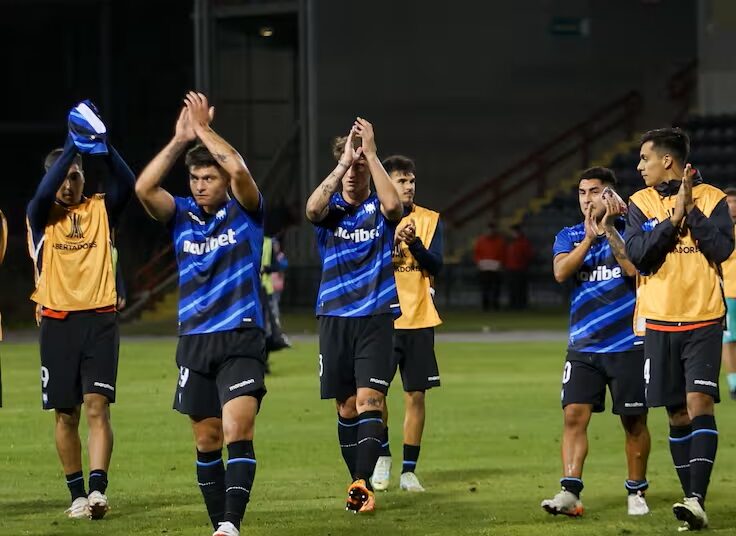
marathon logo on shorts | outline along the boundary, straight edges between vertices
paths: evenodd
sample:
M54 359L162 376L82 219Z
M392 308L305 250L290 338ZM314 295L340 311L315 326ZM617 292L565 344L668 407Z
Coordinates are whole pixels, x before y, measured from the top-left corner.
M106 383L99 382L95 382L92 384L96 387L98 387L109 390L114 392L115 388L111 385Z
M378 379L371 377L369 381L373 383L374 383L387 387L389 386L389 383L387 381Z
M585 282L607 281L622 277L622 269L618 266L609 269L607 266L598 266L595 270L578 272L577 276L578 280Z
M426 379L429 381L438 381L440 380L440 376L438 375L436 376L430 376Z
M230 386L229 387L229 391L234 391L245 386L256 383L254 379L248 379Z
M184 240L183 249L184 253L189 253L195 255L203 255L224 246L238 243L235 237L235 233L232 229L228 229L227 233L224 233L216 237L212 237L202 242L192 242L188 240Z
M710 387L717 388L718 384L715 382L707 380L696 379L692 382L696 385L702 385Z
M365 230L367 229L357 229L351 232L349 232L342 227L338 226L334 232L334 236L346 240L350 240L357 243L365 242L373 240L381 236L377 229Z
M628 402L623 405L627 408L633 408L644 407L644 403L642 402Z

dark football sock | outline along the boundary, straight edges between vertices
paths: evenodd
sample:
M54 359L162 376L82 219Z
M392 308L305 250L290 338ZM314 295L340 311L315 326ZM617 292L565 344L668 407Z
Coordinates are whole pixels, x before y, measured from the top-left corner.
M389 433L387 425L383 431L380 439L381 439L382 444L379 452L379 456L386 456L390 457L391 453L389 443Z
M403 444L403 454L402 473L412 472L416 472L416 468L420 451L420 445L413 445Z
M627 479L625 482L625 487L629 495L635 495L640 491L643 495L648 488L648 480L631 480Z
M213 528L217 528L219 522L223 522L225 509L225 470L222 458L222 448L215 451L207 452L197 451L197 458L196 467L197 479Z
M90 471L89 478L89 492L97 491L103 494L105 493L108 485L107 472L103 470L99 469L94 470Z
M76 499L80 497L86 497L87 495L85 488L84 476L82 471L66 475L66 482L70 492L72 502Z
M355 470L353 477L354 480L363 479L369 489L372 489L369 479L373 472L379 453L381 445L381 435L383 427L382 415L380 411L367 411L362 413L358 416L357 451Z
M350 475L352 479L355 472L355 467L357 456L358 417L348 418L342 417L338 415L338 438L342 455Z
M689 496L690 490L690 466L691 434L692 430L691 425L681 426L670 425L669 440L670 449L672 460L682 487L683 492L685 496Z
M714 416L710 415L702 415L691 419L692 431L690 445L690 496L697 497L701 504L704 504L716 455L718 442L718 433Z
M582 479L570 477L565 477L560 480L561 485L563 489L572 493L579 498L582 491L584 487Z
M252 441L243 440L228 444L228 459L225 477L226 488L225 499L225 509L224 522L230 522L239 529L249 500L256 470L256 461Z

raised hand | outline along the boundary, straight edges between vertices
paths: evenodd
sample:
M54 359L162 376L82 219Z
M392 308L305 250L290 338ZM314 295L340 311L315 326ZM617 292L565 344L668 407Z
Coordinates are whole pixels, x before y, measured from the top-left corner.
M414 220L410 219L408 223L399 230L398 229L397 235L400 241L402 241L408 245L412 244L416 239L416 224Z
M595 240L600 233L599 232L595 216L595 206L591 203L588 208L585 214L585 220L584 224L585 230L585 238L589 240Z
M693 208L694 204L692 196L692 188L691 165L687 164L684 169L682 181L678 191L675 208L672 216L670 220L673 225L679 226L686 214L688 212Z
M678 194L683 196L683 201L685 209L688 213L694 206L694 202L692 194L693 181L692 179L693 173L691 164L688 163L685 167L683 174L682 182Z
M353 139L358 135L354 126L350 131L347 138L342 156L340 160L342 162L349 167L359 160L359 159L363 154L363 147L358 147L356 150L353 146Z
M175 126L175 132L174 136L176 140L187 143L191 142L197 138L191 123L188 109L185 105L181 110Z
M375 155L377 151L374 132L372 124L366 120L360 117L358 117L355 122L353 127L358 135L362 138L362 148L366 156L371 155Z
M184 104L188 111L191 124L194 131L196 132L201 129L208 128L214 117L214 107L210 107L207 98L204 94L191 91L184 97Z

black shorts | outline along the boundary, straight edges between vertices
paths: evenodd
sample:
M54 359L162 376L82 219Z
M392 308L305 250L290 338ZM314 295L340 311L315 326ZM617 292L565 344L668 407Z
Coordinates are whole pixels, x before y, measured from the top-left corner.
M392 366L393 330L393 314L381 314L376 316L350 318L326 316L319 317L319 366L321 398L343 401L356 394L358 388L372 388L385 394L388 390L394 371Z
M602 354L568 351L567 358L563 371L561 399L563 408L570 404L591 404L594 412L603 412L605 408L606 386L610 389L612 400L612 413L619 415L639 415L647 412L645 396L644 365L644 352L639 348L632 351Z
M645 335L645 353L646 359L645 374L647 386L647 403L650 408L663 406L676 407L686 403L686 394L690 392L698 392L710 395L716 402L720 402L719 387L719 377L721 360L723 329L721 322L688 331L672 332L647 329Z
M240 396L251 396L257 399L259 406L266 393L265 380L265 337L263 331L257 328L247 328L212 333L180 336L177 347L176 360L179 370L179 374L174 401L173 408L181 413L196 417L221 417L222 406L229 401Z
M398 329L394 331L393 369L399 368L402 380L404 391L408 392L421 391L440 386L440 377L434 349L434 327L416 329Z
M111 403L115 401L119 350L119 333L116 312L102 313L84 311L69 313L65 319L42 317L40 328L41 380L42 390L43 409L69 409L80 405L85 394L95 393L106 396Z

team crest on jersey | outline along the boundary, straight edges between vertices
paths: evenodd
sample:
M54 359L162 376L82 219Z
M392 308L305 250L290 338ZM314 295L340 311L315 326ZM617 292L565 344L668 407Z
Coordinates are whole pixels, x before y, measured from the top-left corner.
M218 211L215 216L217 220L222 220L226 217L227 213L227 211L225 207L224 207Z
M376 207L374 203L370 203L370 204L365 205L365 209L366 213L370 214L374 214L376 211Z
M70 232L66 236L67 238L76 239L83 239L84 237L81 227L81 215L74 213L69 214L70 224Z

